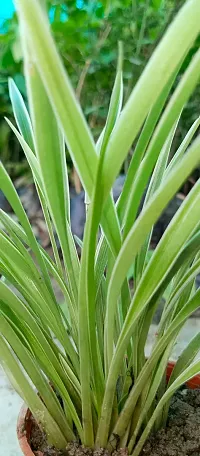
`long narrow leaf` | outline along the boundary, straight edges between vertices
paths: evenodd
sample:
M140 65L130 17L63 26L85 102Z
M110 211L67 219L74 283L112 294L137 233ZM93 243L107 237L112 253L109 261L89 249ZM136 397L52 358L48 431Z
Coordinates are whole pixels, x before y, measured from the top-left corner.
M114 386L116 382L124 351L124 347L127 346L128 336L124 338L124 331L121 332L118 342L119 352L117 349L113 358L113 337L114 315L120 288L132 263L135 251L136 254L145 238L148 231L163 209L165 204L169 201L172 196L174 191L179 188L181 179L185 179L186 175L190 173L192 162L194 158L194 167L199 160L199 138L191 146L190 152L185 156L180 165L176 167L165 182L162 188L158 189L155 195L146 207L145 211L141 214L123 245L121 252L118 256L110 282L107 300L108 304L107 309L107 321L106 325L107 333L107 342L108 358L112 364L107 382L103 405L103 411L99 425L97 437L97 441L103 444L107 438L107 433L111 415L111 408L113 401ZM133 317L132 312L136 317L137 307L132 304L127 315L124 329L128 327L129 338L132 331L132 327L135 321ZM196 202L196 210L199 192L199 184L194 193L194 198ZM142 220L143 230L141 231L140 224ZM194 218L194 229L197 222ZM139 312L143 309L140 305L140 308Z
M153 103L160 94L163 88L172 75L199 32L200 28L199 22L200 8L199 2L195 0L186 3L173 22L151 58L142 75L135 87L118 121L117 129L113 133L107 152L103 171L104 179L103 185L104 197L106 199L110 189L133 142L143 123Z
M56 49L55 44L49 30L48 22L45 14L37 1L29 0L29 3L23 0L18 0L17 4L19 15L29 35L29 43L35 58L46 90L62 126L68 148L73 160L86 192L91 200L98 159L96 153L95 146L81 110L64 69ZM120 240L120 236L113 204L110 198L107 203L107 209L102 219L103 226L114 251L118 251ZM35 24L38 23L37 33L35 33ZM55 62L53 72L51 62ZM112 231L110 224L112 219Z
M45 406L37 394L32 388L29 383L25 375L20 368L13 354L12 354L2 336L0 336L0 350L1 362L7 371L7 369L15 376L15 381L20 387L23 391L23 396L30 408L36 420L41 424L42 428L46 428L48 433L50 437L50 441L59 448L65 447L66 441L63 437L56 423L53 419Z
M195 87L199 79L200 63L200 51L198 51L193 59L184 75L171 98L167 107L162 116L158 125L157 126L147 151L136 178L131 188L131 191L129 197L129 203L126 211L125 218L124 237L127 235L136 217L141 199L148 181L161 149L174 124L179 116L184 106Z
M198 361L194 363L183 372L172 384L166 392L156 408L137 445L135 449L132 454L132 456L138 456L140 453L144 443L151 430L152 427L158 415L166 401L168 401L170 398L180 386L186 382L194 376L200 372L200 361Z
M34 151L34 143L33 132L30 118L26 107L22 97L14 81L10 77L9 82L9 93L16 122L20 131L22 136L29 146L32 151Z

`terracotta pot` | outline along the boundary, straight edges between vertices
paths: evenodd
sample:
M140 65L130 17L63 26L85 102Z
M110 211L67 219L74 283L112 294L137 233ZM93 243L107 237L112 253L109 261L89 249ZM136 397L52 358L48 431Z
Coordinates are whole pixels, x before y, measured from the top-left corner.
M31 449L29 443L32 423L30 410L24 405L23 406L20 411L17 424L17 435L20 447L24 456L34 456L34 454ZM192 389L194 389L200 387L200 374L191 379L191 380L187 382L188 387ZM167 372L167 380L169 380L171 374L175 364L175 362L170 362L168 363ZM38 456L43 456L43 452L38 452Z
M35 456L31 449L29 442L30 440L31 428L32 426L31 413L30 411L25 404L24 404L21 409L18 417L17 426L17 435L20 447L24 456ZM42 452L41 455L42 456Z
M191 389L200 388L200 374L198 374L186 383L189 388ZM175 364L175 362L169 362L167 368L167 381L168 381L170 377Z

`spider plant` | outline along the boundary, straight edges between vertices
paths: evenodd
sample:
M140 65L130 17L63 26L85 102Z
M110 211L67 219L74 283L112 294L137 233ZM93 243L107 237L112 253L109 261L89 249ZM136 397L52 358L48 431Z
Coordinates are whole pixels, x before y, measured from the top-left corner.
M16 0L21 32L30 115L18 90L13 81L9 80L9 89L17 128L8 120L22 147L30 167L43 210L52 246L53 257L49 256L37 241L16 191L4 167L0 165L0 187L12 207L18 222L0 210L0 347L0 357L2 365L14 386L27 404L39 425L46 433L50 442L58 448L64 448L68 442L76 440L87 447L112 449L126 446L133 456L139 454L150 432L165 424L171 395L185 382L200 371L200 361L194 360L200 348L200 334L194 337L180 356L167 385L165 379L166 367L178 335L188 317L200 306L200 291L195 288L195 277L200 271L200 223L199 216L200 194L200 179L195 184L169 225L149 261L149 251L153 226L164 209L200 161L200 137L193 138L200 124L200 117L193 124L175 154L171 157L171 146L181 112L199 81L200 69L200 49L194 56L181 80L175 83L181 65L200 30L200 0L191 0L184 5L164 36L123 108L122 49L120 44L116 76L104 130L95 144L60 59L49 28L45 10L38 0ZM69 188L65 152L67 146L87 196L87 217L83 241L76 239L81 247L81 260L77 255L76 246L70 226L70 211ZM167 296L156 339L149 358L145 358L145 346L153 315L167 289ZM121 196L115 206L112 195L112 187L132 144L136 144ZM61 306L56 300L52 279L63 293L65 303ZM133 290L128 279L131 267L134 271ZM139 208L146 187L146 196L140 213ZM55 241L55 233L59 240L60 252Z

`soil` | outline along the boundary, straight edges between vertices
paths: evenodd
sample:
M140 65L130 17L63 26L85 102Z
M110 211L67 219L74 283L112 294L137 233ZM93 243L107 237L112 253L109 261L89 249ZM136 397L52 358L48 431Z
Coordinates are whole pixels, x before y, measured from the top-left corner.
M169 411L169 417L167 427L157 432L156 435L151 435L143 449L141 456L200 456L200 389L191 390L184 387L176 393L172 399ZM60 451L48 445L46 438L34 421L31 434L30 442L33 453L37 456L109 456L109 452L105 449L101 449L93 451L75 443L70 443L65 450ZM120 449L112 453L112 456L127 456L127 449Z
M141 456L200 456L200 389L195 389L193 390L184 388L184 389L178 391L172 399L169 411L169 417L166 429L162 429L150 437L143 449Z
M110 456L109 451L103 448L102 449L94 450L82 446L77 443L73 442L68 444L65 450L58 450L51 446L47 442L46 435L42 432L33 418L32 417L33 423L31 430L30 445L32 450L35 456ZM111 456L128 456L128 453L126 449L120 449L113 452Z
M33 423L31 428L30 445L32 450L35 455L36 456L67 456L67 451L65 450L60 451L49 445L48 444L46 436L41 430L38 426L34 419L32 418Z

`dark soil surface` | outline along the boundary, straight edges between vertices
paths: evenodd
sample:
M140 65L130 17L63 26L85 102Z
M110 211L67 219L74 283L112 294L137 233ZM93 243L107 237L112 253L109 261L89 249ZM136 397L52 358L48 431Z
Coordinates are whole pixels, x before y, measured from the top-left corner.
M189 389L184 389L178 391L172 400L169 412L169 418L167 428L161 430L155 435L150 437L143 449L141 456L200 456L200 389L191 390Z
M109 451L102 448L94 451L89 448L86 448L78 444L73 442L68 444L65 450L58 450L53 447L48 445L47 440L45 435L39 428L35 421L33 419L33 424L31 432L30 442L31 448L35 456L110 456ZM127 449L120 449L113 452L111 456L128 456Z
M33 424L31 429L30 444L32 450L35 455L36 456L67 456L67 452L66 450L62 451L57 450L53 447L48 445L46 436L40 429L36 423L34 419L33 420Z
M162 429L150 437L142 451L141 456L200 456L200 389L191 390L184 388L178 391L172 399L169 412L169 419L166 429ZM93 451L91 449L85 448L75 443L70 443L65 450L59 451L47 444L46 436L40 430L34 421L31 436L30 443L35 456L109 456L109 452L105 449L101 449ZM127 449L121 449L112 453L112 456L127 456Z

